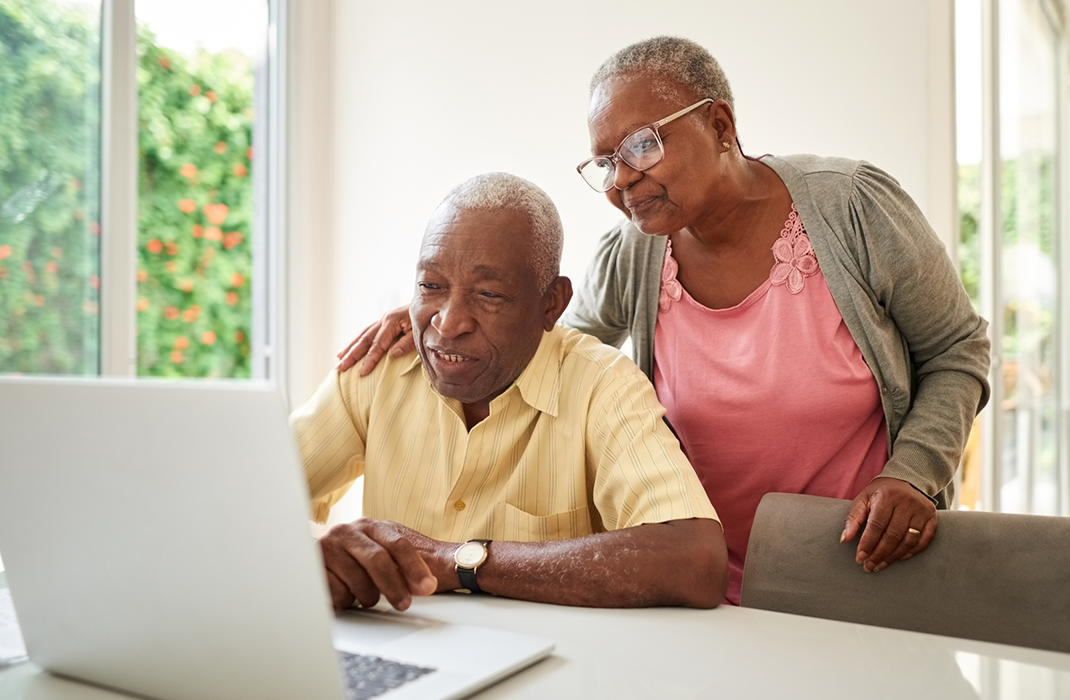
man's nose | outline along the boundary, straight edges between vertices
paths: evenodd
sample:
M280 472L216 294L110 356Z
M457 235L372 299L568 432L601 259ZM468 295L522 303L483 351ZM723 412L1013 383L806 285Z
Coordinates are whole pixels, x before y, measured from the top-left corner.
M456 297L452 296L444 303L432 319L432 324L439 335L445 338L452 338L473 331L475 324L468 299L462 295L457 295Z

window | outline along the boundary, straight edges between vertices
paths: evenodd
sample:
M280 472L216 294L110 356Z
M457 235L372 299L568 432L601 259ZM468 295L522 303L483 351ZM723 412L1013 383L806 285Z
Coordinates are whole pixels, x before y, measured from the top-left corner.
M961 243L959 253L963 281L982 314L990 320L993 341L992 400L975 432L981 459L965 459L961 503L966 507L1041 514L1070 514L1064 403L1068 398L1059 357L1069 318L1059 281L1066 269L1060 202L1067 201L1066 158L1065 96L1060 90L1069 73L1064 5L1044 0L957 0L957 46L959 198Z
M269 37L277 37L281 4L278 0L189 0L180 4L163 0L28 0L0 7L0 80L5 93L0 109L4 138L0 151L0 372L279 378L269 359L274 344L271 301L279 226L268 192L279 190L273 155L278 149L278 131L279 56L268 52Z

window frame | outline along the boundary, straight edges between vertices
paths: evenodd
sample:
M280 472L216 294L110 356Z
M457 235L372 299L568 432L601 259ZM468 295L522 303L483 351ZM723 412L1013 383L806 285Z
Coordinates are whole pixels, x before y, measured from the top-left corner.
M101 160L100 353L99 375L137 378L137 298L138 114L136 0L102 0ZM267 0L269 13L264 63L257 68L256 111L253 138L254 225L252 234L253 308L251 343L253 380L266 381L283 390L286 386L286 359L283 347L286 294L284 257L286 230L286 183L285 178L286 22L287 0Z

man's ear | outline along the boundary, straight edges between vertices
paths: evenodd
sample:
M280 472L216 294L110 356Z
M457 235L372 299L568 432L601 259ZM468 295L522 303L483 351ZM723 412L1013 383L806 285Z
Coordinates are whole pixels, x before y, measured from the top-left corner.
M567 307L573 295L572 281L566 276L558 276L549 286L544 295L544 330L548 331L552 330L557 321Z

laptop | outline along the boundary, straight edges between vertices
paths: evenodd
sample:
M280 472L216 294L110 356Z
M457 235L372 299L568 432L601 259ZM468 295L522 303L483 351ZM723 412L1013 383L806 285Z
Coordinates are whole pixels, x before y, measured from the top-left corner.
M0 550L30 660L55 674L158 700L336 700L370 697L392 700L464 697L550 654L554 645L549 640L488 628L449 624L383 609L332 616L321 556L309 528L311 507L282 397L271 387L250 383L0 377ZM369 664L380 679L401 673L395 689L354 689L341 678L360 676ZM415 670L382 670L397 663Z

